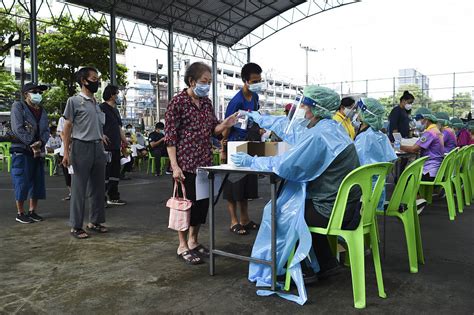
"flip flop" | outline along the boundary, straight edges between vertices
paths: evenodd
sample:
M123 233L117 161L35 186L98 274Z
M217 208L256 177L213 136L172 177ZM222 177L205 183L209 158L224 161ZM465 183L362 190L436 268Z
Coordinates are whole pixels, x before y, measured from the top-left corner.
M208 258L209 258L210 254L208 249L202 245L201 244L196 247L192 249L189 250L193 252L194 252L201 257Z
M108 229L104 226L100 224L95 224L91 223L91 226L87 225L86 224L86 229L99 233L107 233L108 231Z
M72 231L70 231L71 236L72 236L77 239L85 239L89 237L89 235L81 228L79 229L75 229Z
M243 228L248 231L249 230L257 230L259 228L259 224L258 224L253 221L249 221L247 224L243 225Z
M237 223L238 224L233 225L229 230L233 233L237 235L247 235L248 233L248 232L241 224Z
M177 258L183 260L186 264L191 265L195 265L202 264L203 262L199 256L197 254L190 250L186 250L180 254L177 254Z

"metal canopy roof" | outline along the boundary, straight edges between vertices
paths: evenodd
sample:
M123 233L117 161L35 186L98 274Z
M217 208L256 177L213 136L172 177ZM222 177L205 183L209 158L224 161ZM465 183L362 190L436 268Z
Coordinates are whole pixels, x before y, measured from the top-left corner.
M90 8L97 11L108 12L115 6L115 13L119 16L146 24L152 27L166 29L172 26L174 31L197 39L212 42L216 37L218 44L228 47L233 46L261 25L286 11L307 1L301 0L218 0L180 0L174 1L164 0L160 1L154 0L107 0L103 1L89 0L66 0L68 2Z

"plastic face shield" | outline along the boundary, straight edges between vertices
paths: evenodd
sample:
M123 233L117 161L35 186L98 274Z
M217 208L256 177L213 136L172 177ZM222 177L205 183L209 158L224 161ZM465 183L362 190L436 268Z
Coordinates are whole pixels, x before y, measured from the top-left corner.
M287 127L284 133L288 133L294 125L296 123L305 119L306 110L305 109L304 105L302 104L303 96L304 95L297 95L288 114L288 118L289 122Z

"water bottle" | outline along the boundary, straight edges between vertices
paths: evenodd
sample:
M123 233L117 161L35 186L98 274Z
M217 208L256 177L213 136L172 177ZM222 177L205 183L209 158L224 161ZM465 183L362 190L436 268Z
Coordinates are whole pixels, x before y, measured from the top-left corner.
M395 139L394 145L394 149L397 153L398 152L400 151L400 147L401 147L400 141L396 140Z

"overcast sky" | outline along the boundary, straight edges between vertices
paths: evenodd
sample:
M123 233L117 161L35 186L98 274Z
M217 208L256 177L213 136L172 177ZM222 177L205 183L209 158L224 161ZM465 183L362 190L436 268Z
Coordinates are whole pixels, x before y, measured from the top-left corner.
M398 68L415 68L424 74L434 74L450 72L474 71L474 0L362 0L362 2L349 5L317 15L297 23L266 39L252 49L252 60L260 64L267 70L272 69L293 79L299 83L304 83L305 75L305 52L299 47L300 43L321 51L309 53L309 66L310 82L330 82L354 79L368 79L398 76ZM432 87L452 85L452 77L448 78L432 78L431 83ZM474 74L459 75L457 85L462 81L469 81L474 86Z

